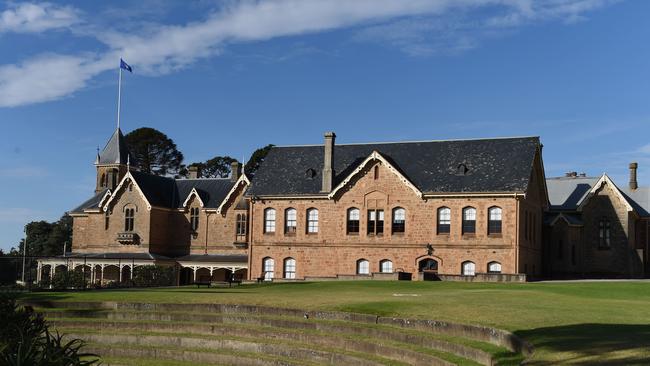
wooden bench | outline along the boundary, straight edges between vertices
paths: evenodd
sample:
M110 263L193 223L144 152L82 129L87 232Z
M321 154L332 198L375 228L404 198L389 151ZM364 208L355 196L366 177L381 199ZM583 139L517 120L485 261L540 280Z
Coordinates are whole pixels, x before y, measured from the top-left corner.
M202 286L205 286L209 288L211 287L211 281L207 280L209 281L197 281L194 283L198 286L196 287L199 288Z

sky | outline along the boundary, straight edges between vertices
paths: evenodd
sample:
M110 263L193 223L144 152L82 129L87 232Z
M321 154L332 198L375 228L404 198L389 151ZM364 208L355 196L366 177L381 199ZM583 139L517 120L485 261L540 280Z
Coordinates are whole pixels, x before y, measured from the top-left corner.
M118 65L120 56L134 68L123 77L121 122L124 133L143 126L156 128L174 139L188 164L222 154L245 160L257 148L265 145L320 144L326 131L336 131L337 143L478 138L540 135L547 177L563 175L567 170L599 175L606 171L619 185L627 184L628 162L639 162L639 185L650 185L650 21L650 1L640 0L384 0L164 1L144 0L100 2L0 2L0 249L16 246L23 234L23 225L32 220L55 220L94 194L96 148L103 147L116 127Z

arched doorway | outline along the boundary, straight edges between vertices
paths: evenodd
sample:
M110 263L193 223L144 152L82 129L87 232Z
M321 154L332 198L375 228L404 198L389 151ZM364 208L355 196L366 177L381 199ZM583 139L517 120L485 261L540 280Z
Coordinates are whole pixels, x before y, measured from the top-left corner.
M432 258L423 258L418 264L418 271L422 273L422 279L426 281L435 281L439 280L437 275L438 271L438 261Z

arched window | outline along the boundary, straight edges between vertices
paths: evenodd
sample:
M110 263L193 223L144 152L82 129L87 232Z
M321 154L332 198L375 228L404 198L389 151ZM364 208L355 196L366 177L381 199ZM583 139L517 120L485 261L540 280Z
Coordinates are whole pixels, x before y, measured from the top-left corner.
M487 267L488 273L501 273L501 264L498 262L494 261L489 263L488 264L488 269Z
M269 281L273 279L274 277L274 261L271 257L267 257L263 259L263 276L265 281Z
M199 226L199 208L197 207L192 207L190 210L190 219L191 229L194 233L198 230Z
M285 210L285 234L287 234L292 235L296 233L297 223L297 210L293 208L289 208Z
M307 210L307 233L310 234L314 234L318 233L319 229L319 225L318 210L314 208L312 208Z
M375 165L373 170L374 172L374 178L376 181L379 177L379 166L377 165Z
M476 231L476 209L472 207L467 207L462 210L463 216L462 224L463 222L462 231L463 234L474 234Z
M384 260L380 261L380 272L385 273L392 273L393 271L393 265L392 261L385 259L387 260Z
M405 209L400 207L393 209L392 214L392 228L391 226L392 233L404 233L405 231L405 222L406 218Z
M109 211L106 211L105 214L105 222L104 220L105 226L105 230L107 230L109 229L110 219L110 215Z
M236 219L236 241L239 242L244 242L246 241L247 231L247 215L243 213L239 214L237 214Z
M105 187L107 186L107 182L106 175L105 173L102 173L101 178L100 185L101 187Z
M474 276L475 274L475 263L470 261L467 261L462 263L462 275L469 276Z
M502 230L502 209L499 207L492 207L488 209L488 234L501 234Z
M438 209L437 220L437 234L450 234L451 216L451 212L450 208L446 207L442 207Z
M276 225L276 213L275 209L271 208L267 208L264 212L264 233L275 233Z
M287 279L295 279L296 273L296 260L292 258L286 258L284 261L284 278Z
M125 209L125 224L124 229L126 232L130 232L134 230L134 225L135 209L133 208L129 208Z
M357 274L363 275L367 275L370 273L369 270L369 261L365 259L359 259L357 262Z
M356 208L351 208L347 210L347 224L346 226L347 230L347 234L352 235L358 235L359 231L360 219L360 210Z
M419 264L418 269L419 267L419 272L428 271L437 271L438 269L438 262L435 260L431 258L427 258L420 261Z

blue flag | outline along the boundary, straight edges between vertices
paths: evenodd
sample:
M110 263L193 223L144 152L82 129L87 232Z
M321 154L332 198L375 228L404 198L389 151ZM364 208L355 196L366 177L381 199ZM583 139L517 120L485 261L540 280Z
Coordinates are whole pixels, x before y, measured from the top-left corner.
M124 69L132 73L132 67L125 62L124 60L120 59L120 68L123 69Z

